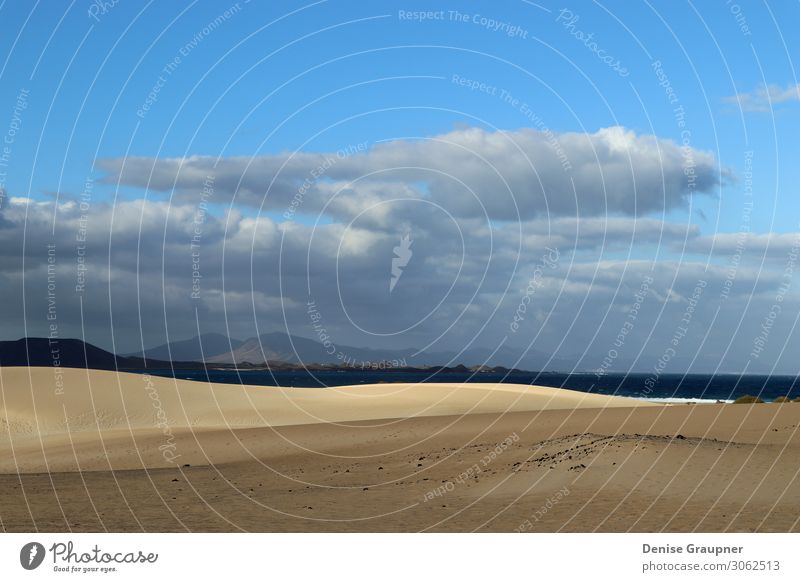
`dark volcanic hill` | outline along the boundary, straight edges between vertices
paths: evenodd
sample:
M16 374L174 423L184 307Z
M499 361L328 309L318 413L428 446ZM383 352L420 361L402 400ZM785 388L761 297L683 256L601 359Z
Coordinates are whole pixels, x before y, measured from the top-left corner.
M23 338L15 341L0 341L0 366L45 366L69 368L85 368L107 370L115 370L156 368L167 369L171 367L192 368L203 368L201 363L170 362L150 359L146 361L142 358L119 356L78 339L61 339L52 341L46 338Z

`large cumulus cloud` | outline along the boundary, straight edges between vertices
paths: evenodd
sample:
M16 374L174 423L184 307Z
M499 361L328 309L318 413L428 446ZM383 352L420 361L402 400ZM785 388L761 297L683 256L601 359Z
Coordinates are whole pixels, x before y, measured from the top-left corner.
M243 157L190 156L183 158L158 158L136 157L103 160L99 165L108 172L107 181L168 193L182 200L195 200L209 177L214 181L215 201L236 203L281 212L293 206L301 212L313 215L323 213L338 220L349 220L364 208L395 199L426 199L458 218L485 216L494 220L512 220L561 215L595 216L609 214L639 215L667 210L684 205L694 193L713 194L728 175L709 153L650 135L642 135L621 127L603 128L592 134L566 132L558 134L526 128L513 131L488 131L474 126L427 138L396 140L359 148L345 147L339 151L316 153L301 152Z

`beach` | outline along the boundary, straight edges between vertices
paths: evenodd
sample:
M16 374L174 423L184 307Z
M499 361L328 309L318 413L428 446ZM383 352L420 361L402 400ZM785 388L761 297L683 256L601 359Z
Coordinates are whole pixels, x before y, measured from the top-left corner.
M537 386L498 384L382 384L323 389L220 385L135 374L91 370L13 367L0 369L0 483L5 493L0 499L0 524L5 531L643 531L799 531L800 480L798 476L800 404L665 404Z

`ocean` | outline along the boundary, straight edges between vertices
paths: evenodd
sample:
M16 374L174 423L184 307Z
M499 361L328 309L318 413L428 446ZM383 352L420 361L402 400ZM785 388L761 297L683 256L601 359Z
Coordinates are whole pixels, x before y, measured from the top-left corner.
M198 371L146 370L150 374L181 379L253 385L318 388L386 382L450 382L454 383L475 382L530 384L667 402L705 402L730 401L747 394L760 397L767 402L779 396L800 397L800 383L796 376L664 374L657 377L652 374L608 374L600 377L588 373L524 372L507 374L489 373L442 372L433 374L422 372L404 372L387 370L295 371L243 371L219 370Z

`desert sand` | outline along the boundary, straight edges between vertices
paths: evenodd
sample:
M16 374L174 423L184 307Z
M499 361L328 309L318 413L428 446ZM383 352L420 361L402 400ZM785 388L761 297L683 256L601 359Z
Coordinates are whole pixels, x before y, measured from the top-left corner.
M10 531L797 531L800 511L800 404L659 405L642 401L533 386L481 384L387 384L321 389L218 385L114 372L0 367L0 529Z

